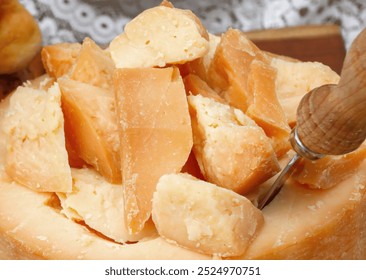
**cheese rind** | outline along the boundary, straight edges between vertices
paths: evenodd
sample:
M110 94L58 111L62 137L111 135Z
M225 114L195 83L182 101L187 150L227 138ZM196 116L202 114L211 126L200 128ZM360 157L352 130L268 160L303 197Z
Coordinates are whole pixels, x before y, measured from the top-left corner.
M255 207L251 203L248 199L231 191L197 179L187 174L171 174L160 177L153 199L153 209L152 216L155 224L160 235L171 242L198 252L221 257L236 256L244 253L250 243L262 226L263 220L261 212Z

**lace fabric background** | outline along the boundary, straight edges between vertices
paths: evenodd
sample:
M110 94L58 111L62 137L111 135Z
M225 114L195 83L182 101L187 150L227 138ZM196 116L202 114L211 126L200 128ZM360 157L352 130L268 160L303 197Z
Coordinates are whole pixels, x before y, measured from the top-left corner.
M314 24L335 23L340 25L347 48L357 34L366 26L366 0L200 0L171 0L176 7L192 10L202 21L210 33L224 32L228 27L238 28L244 31L271 28L276 28L308 24ZM98 44L106 45L117 35L121 33L125 24L143 10L159 4L162 0L19 0L38 20L42 31L45 45L64 41L73 42L77 41L81 42L86 36L93 38Z

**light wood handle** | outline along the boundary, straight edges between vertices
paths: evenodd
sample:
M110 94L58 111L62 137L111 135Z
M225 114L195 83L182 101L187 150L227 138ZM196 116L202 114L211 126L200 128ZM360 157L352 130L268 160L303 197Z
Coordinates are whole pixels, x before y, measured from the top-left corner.
M297 125L297 130L300 140L307 148L316 153L328 155L338 155L350 152L358 148L366 138L366 27L353 42L346 56L342 69L340 81L338 85L325 85L315 89L306 94L300 103L297 113L298 120Z

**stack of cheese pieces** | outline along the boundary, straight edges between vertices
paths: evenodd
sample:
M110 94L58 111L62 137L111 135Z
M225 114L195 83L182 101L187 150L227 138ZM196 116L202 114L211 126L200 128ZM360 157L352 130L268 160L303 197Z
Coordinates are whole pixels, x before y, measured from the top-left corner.
M291 128L296 122L295 110L303 95L314 87L339 81L339 76L326 66L315 62L302 62L261 51L239 30L230 29L219 37L208 33L200 21L192 12L175 8L165 0L161 5L144 11L125 26L125 32L115 38L104 51L87 37L82 43L64 43L43 47L42 58L47 74L18 88L0 103L0 259L192 259L228 258L255 259L366 259L366 178L365 145L349 155L325 158L317 162L305 161L275 199L262 211L255 207L292 152L287 141Z

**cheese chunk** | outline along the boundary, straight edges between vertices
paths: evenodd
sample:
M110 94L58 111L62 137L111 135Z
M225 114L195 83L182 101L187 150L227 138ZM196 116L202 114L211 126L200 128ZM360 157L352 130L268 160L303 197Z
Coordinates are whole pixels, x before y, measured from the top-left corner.
M193 149L203 174L208 181L242 194L246 193L271 177L279 171L279 167L277 159L271 144L270 140L259 126L242 112L227 105L216 102L214 100L197 95L188 97L191 111L194 141L194 145Z
M366 157L366 147L364 144L355 151L345 155L335 156L327 156L321 159L315 161L303 160L304 163L302 167L297 169L293 177L299 184L304 184L311 188L320 189L326 189L334 186L351 176L356 172L359 165L363 162Z
M276 92L280 103L285 113L288 122L292 127L296 122L296 114L297 108L303 96L308 92L315 88L325 84L338 84L339 80L339 75L336 73L329 67L318 62L307 62L291 61L281 58L273 58L270 65L277 70L276 85Z
M189 156L192 146L192 130L184 85L177 68L170 68L160 69L155 68L133 69L117 69L115 76L115 89L121 145L122 181L124 192L127 224L132 233L137 233L142 230L145 222L149 219L151 211L151 200L158 180L163 174L179 172Z
M41 54L43 65L48 75L54 78L58 78L68 73L75 62L80 52L81 48L81 44L77 43L61 43L57 44L44 46L41 52Z
M117 118L115 111L115 102L113 92L108 90L66 78L59 78L59 83L62 94L62 107L65 118L65 131L69 146L69 154L75 154L89 164L96 168L109 182L116 183L121 183L120 158L119 151L120 147L120 143L118 131Z
M162 176L158 182L156 191L153 198L153 220L160 235L170 241L186 248L203 253L222 257L233 256L243 254L263 223L263 218L261 212L255 207L251 203L248 199L231 191L197 179L187 174L171 174Z
M229 29L226 33L222 35L221 40L217 48L208 72L208 84L217 91L221 93L230 105L240 109L253 119L263 128L267 135L272 139L274 147L278 156L285 154L289 150L288 140L290 129L282 108L278 100L276 92L276 69L271 66L271 59L267 54L259 49L239 30Z
M86 38L83 42L81 49L77 58L73 66L70 71L69 76L71 79L86 83L95 86L102 88L109 89L113 89L113 73L115 68L113 61L106 51L103 50L98 46L90 38Z
M137 241L146 238L150 238L154 236L155 229L152 223L148 223L140 234L136 235L129 234L125 223L124 215L123 189L122 185L110 184L100 175L91 169L83 168L85 169L72 169L73 189L72 193L58 193L63 208L62 212L68 217L77 221L83 221L91 228L120 243L124 243L128 241Z
M206 31L198 19L192 12L164 6L158 6L144 11L131 21L126 24L124 32L118 36L110 43L109 50L117 68L151 67L156 66L162 67L168 64L183 63L204 56L208 51L208 36Z
M72 190L71 175L67 153L65 147L64 124L63 115L61 109L61 96L58 84L56 83L46 91L23 87L19 87L11 97L9 107L6 113L4 122L7 141L7 147L5 168L8 175L14 180L36 191L55 192L68 192Z

